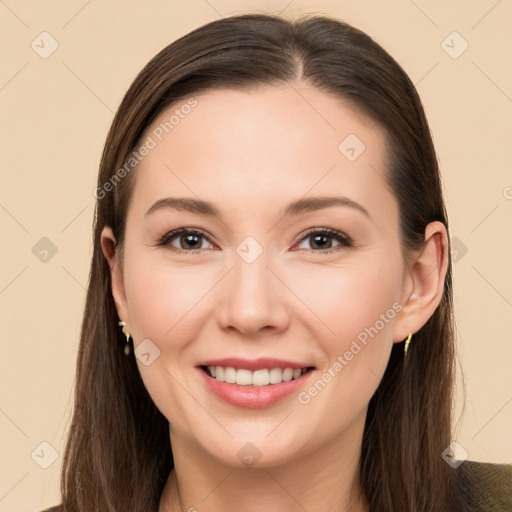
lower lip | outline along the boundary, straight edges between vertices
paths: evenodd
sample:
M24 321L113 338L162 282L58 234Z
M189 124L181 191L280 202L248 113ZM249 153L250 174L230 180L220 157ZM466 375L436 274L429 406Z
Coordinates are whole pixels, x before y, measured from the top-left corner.
M207 386L214 394L228 403L239 407L255 409L271 406L280 400L298 391L309 379L314 370L310 370L296 379L286 382L259 387L245 386L223 382L210 377L203 369L198 368Z

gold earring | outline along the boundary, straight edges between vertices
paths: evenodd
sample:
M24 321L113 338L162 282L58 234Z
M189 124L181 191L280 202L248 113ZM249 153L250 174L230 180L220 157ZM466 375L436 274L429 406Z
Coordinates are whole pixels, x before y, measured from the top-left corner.
M124 332L124 329L123 332L125 334L126 338L126 343L124 347L124 352L126 356L129 356L131 352L131 347L129 343L130 338L130 334L128 332ZM126 322L122 321L119 321L117 325L123 327L126 326Z
M408 356L407 355L408 348L412 337L412 333L410 333L408 337L405 341L404 350L404 357Z

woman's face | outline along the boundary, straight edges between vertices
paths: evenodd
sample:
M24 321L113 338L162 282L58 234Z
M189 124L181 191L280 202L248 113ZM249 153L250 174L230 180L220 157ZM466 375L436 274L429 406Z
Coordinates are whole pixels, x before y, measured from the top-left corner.
M270 466L293 460L337 439L354 439L364 423L367 406L384 373L393 343L403 340L411 330L400 310L413 289L400 250L398 204L382 178L387 171L384 136L378 126L353 111L341 100L305 84L290 86L269 86L250 92L223 89L201 93L162 112L142 138L149 148L138 167L126 224L123 274L113 268L113 290L119 314L134 339L138 368L152 399L171 424L171 440L233 466L256 463ZM296 381L251 387L216 381L197 365L224 358L241 358L250 362L226 362L220 365L246 371L225 373L243 379L283 378L273 367L315 367ZM168 198L187 200L188 207L173 206ZM256 363L251 374L251 362L259 358L287 360ZM164 238L171 231L180 229L185 232Z

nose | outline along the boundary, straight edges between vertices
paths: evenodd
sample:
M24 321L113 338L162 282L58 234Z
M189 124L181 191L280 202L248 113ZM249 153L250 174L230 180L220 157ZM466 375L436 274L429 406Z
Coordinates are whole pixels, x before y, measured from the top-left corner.
M220 327L224 330L236 331L246 337L254 337L268 331L281 332L287 329L290 317L286 301L286 288L282 281L276 276L277 272L270 268L270 263L264 251L255 261L249 263L234 253L232 270L224 277L221 287L220 303L217 312L217 320Z

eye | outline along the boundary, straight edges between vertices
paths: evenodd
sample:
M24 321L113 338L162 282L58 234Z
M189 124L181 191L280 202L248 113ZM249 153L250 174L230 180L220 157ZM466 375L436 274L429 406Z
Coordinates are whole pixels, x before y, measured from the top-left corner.
M306 235L302 236L301 240L306 240L310 238L309 247L305 249L312 249L318 248L321 249L312 251L323 254L334 252L341 249L339 247L352 247L352 242L350 238L339 231L328 228L316 228L309 231ZM340 243L332 249L332 238ZM299 248L299 250L304 250L303 248Z
M169 246L174 252L191 253L198 253L202 250L212 246L210 239L202 232L194 229L180 228L166 234L159 240L158 245L163 246ZM334 252L338 250L342 247L352 247L353 244L350 238L339 231L328 228L316 228L311 230L300 238L300 241L310 239L309 248L300 248L297 250L320 249L312 251L317 253L324 254ZM335 245L333 250L332 238L337 241L339 245ZM205 248L203 242L209 242Z
M196 230L184 228L179 228L181 229L174 230L166 234L159 240L158 245L170 246L173 251L180 252L198 253L201 249L208 248L202 246L202 242L209 241L209 238L203 233ZM172 243L174 240L178 245L178 247ZM213 244L209 243L210 247Z

